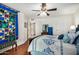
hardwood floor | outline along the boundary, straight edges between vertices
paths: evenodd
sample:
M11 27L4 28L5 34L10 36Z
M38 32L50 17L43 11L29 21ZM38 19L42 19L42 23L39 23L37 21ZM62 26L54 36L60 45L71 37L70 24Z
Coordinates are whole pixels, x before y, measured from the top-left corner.
M29 38L24 44L19 46L16 48L11 49L5 52L0 54L1 55L32 55L28 52L27 52L29 45L33 39L38 37L42 35L39 35L33 38Z
M0 54L2 55L29 55L29 53L27 51L29 44L28 46L28 41L26 42L22 45L21 45L16 48L11 49L3 53Z

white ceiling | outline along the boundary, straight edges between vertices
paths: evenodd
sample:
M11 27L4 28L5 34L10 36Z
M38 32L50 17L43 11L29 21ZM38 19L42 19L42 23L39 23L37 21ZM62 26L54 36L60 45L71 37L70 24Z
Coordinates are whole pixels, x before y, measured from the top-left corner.
M75 3L47 3L47 8L49 9L53 8L57 8L57 11L52 11L47 13L50 13L51 16L56 15L68 14L72 14L76 12L79 8L79 4ZM28 17L33 17L34 15L34 17L40 12L34 11L31 10L40 10L41 6L40 8L41 3L3 3L6 5L10 7L20 11L21 12L25 13L27 16Z

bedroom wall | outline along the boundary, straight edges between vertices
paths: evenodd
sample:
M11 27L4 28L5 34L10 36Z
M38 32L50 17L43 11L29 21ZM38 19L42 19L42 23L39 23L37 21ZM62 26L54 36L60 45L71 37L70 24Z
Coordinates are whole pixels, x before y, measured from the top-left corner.
M19 26L18 24L19 28L18 26L19 30L19 39L17 41L18 45L20 45L26 42L27 38L27 28L24 27L24 22L27 22L27 18L26 18L25 14L21 13L18 14L18 18Z
M79 11L78 11L74 14L75 23L76 27L79 23Z
M17 41L17 44L18 46L26 42L27 38L27 28L24 28L24 22L28 22L26 21L27 19L24 13L18 13L18 29L19 33L18 31L19 37ZM6 47L8 48L5 48L1 50L0 49L0 53L5 51L9 49L11 49L11 47Z
M42 30L42 25L45 24L50 24L48 25L53 27L53 32L55 35L59 34L64 33L70 30L70 26L74 24L74 20L73 15L59 15L59 16L45 17L38 18L34 19L36 20L36 35L37 35L41 34Z

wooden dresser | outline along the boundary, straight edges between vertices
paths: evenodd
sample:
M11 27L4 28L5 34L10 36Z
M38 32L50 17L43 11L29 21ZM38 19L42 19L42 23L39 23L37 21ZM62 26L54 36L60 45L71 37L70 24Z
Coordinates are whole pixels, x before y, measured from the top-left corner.
M48 32L42 32L41 35L48 35Z

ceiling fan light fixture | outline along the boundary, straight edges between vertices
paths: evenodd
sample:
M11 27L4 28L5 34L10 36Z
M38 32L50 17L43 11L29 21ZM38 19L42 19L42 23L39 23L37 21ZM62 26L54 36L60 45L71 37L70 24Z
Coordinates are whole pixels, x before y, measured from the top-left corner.
M53 8L49 9L47 8L47 4L45 3L43 3L39 6L41 6L41 9L39 10L31 10L34 11L39 11L39 15L38 13L37 16L49 16L51 15L47 12L53 11L57 11L57 8Z
M47 16L46 12L42 12L41 11L40 16Z

